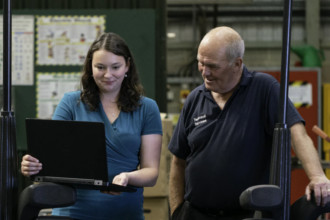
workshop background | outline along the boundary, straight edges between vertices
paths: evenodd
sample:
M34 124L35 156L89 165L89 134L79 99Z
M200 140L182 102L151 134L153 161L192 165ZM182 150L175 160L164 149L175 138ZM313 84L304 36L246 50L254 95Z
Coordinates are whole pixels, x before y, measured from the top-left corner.
M156 100L162 113L164 130L160 173L157 186L145 189L145 219L169 219L168 206L168 184L169 164L171 160L167 147L185 99L191 90L202 82L201 76L197 69L196 54L198 44L204 34L213 27L225 25L232 27L238 31L245 41L246 47L244 62L251 70L260 70L273 75L279 80L281 67L283 15L284 0L132 0L12 0L13 16L13 73L13 111L15 112L17 128L17 149L20 156L26 152L25 118L32 117L49 118L62 94L77 87L83 57L70 59L70 55L84 49L91 37L83 33L96 24L99 31L116 32L127 41L135 56L142 83L146 91L146 95ZM294 0L292 10L292 23L289 96L305 119L307 131L312 138L322 160L322 164L329 177L330 144L323 141L311 131L312 125L317 125L330 135L330 0ZM304 188L308 181L293 153L291 199L292 203L304 194ZM20 175L19 180L19 191L31 183ZM65 30L59 38L55 39L52 31L59 27ZM74 34L71 30L81 30L79 44L72 39ZM66 40L71 41L72 45L68 44L68 49L64 49L60 46ZM57 56L60 50L66 51L66 57ZM0 103L2 107L3 90L1 85L0 92ZM0 81L2 85L2 63L1 63ZM0 40L1 56L2 62L2 40ZM77 22L74 18L78 18L82 23ZM2 8L3 0L0 4Z

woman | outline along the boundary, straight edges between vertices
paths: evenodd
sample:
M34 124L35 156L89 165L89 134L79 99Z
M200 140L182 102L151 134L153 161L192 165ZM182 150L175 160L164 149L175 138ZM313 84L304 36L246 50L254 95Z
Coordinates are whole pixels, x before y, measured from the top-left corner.
M125 219L136 220L143 219L143 186L153 186L157 181L160 156L162 128L159 110L155 101L146 97L142 96L143 89L139 81L133 57L125 41L119 36L113 33L104 33L94 41L89 50L85 61L81 81L83 91L78 91L66 93L56 109L52 119L57 120L97 121L105 123L107 159L108 163L109 181L121 185L131 185L139 187L135 193L127 193L101 192L94 190L77 189L77 202L72 206L53 210L53 215L68 216L77 219L95 220L116 219L121 220ZM21 171L23 175L28 176L38 173L42 168L41 161L29 155L24 155L21 164Z

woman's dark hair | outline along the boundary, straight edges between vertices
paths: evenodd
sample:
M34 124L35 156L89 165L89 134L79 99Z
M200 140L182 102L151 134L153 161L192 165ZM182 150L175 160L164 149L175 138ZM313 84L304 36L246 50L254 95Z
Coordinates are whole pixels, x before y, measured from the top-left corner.
M82 90L80 98L93 111L97 110L100 102L100 98L99 89L94 80L92 70L92 61L94 52L102 49L124 58L127 65L129 62L129 69L127 73L127 77L125 77L122 83L119 95L117 102L119 109L123 111L128 112L135 110L140 104L140 99L143 94L143 88L140 83L136 67L133 56L126 43L120 36L114 33L103 33L92 43L87 54L83 68L83 74L81 80Z

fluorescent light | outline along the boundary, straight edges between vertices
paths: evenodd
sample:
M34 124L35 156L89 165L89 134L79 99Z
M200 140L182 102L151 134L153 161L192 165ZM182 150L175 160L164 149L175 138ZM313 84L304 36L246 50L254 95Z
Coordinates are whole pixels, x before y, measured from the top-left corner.
M168 34L167 32L167 37L170 38L175 38L176 37L176 33L170 32Z

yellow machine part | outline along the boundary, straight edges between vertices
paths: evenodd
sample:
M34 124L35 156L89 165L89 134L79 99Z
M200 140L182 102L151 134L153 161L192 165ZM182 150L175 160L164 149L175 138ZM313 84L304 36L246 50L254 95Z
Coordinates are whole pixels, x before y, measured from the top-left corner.
M326 134L330 135L330 83L324 83L323 86L323 129ZM325 159L326 161L330 161L330 143L325 140L323 140L323 148L325 155ZM329 179L330 177L330 169L326 169L326 174Z

